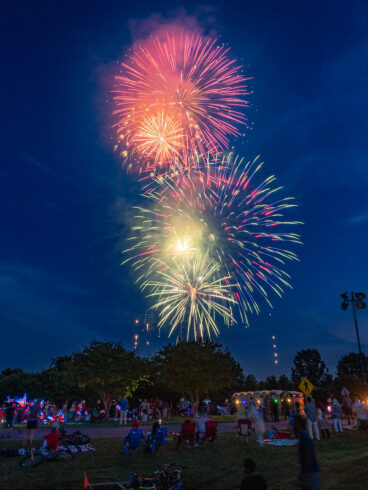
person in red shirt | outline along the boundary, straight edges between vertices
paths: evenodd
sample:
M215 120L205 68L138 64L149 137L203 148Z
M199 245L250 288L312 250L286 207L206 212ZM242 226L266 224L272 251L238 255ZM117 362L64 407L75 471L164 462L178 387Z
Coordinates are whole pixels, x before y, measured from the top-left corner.
M53 428L52 431L44 436L44 447L49 448L54 451L56 451L58 447L59 442L61 438L61 434L57 432L57 428Z

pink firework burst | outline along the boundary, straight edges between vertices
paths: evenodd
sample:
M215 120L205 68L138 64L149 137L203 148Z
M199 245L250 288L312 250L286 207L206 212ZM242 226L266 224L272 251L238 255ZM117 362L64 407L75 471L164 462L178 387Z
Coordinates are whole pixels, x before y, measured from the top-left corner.
M239 125L245 124L246 119L243 110L248 104L245 98L247 93L246 80L235 60L229 57L229 47L217 45L217 41L200 35L181 32L168 33L163 37L156 36L133 48L127 60L121 64L121 74L115 77L116 83L114 99L116 104L114 114L118 120L116 125L120 146L134 169L151 171L169 166L174 156L185 163L191 160L197 154L214 153L229 148L229 138L240 134ZM144 147L142 152L142 128L147 127L147 121L159 121L161 125L169 125L172 130L167 138L157 138L157 131L152 138L144 137Z

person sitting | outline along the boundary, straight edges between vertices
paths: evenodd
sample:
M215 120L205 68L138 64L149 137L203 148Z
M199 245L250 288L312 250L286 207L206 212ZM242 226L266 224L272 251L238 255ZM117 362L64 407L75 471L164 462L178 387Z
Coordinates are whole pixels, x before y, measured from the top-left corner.
M129 440L131 432L139 429L140 421L138 420L133 420L132 422L132 426L131 430L129 430L128 434L124 437L123 438L123 442L125 446L128 441L129 443ZM144 435L143 432L142 430L142 435Z
M151 432L148 432L146 436L145 443L145 448L146 452L148 452L152 450L153 445L155 438L157 430L160 428L160 424L158 420L155 420L152 426L152 428Z
M44 437L44 440L43 447L50 450L55 451L57 450L59 443L61 439L61 435L54 426L49 434L48 432Z
M124 438L123 436L123 446L124 454L128 454L133 455L140 448L142 443L141 441L144 436L143 431L142 429L138 429L132 428Z
M274 437L277 432L277 428L274 426L272 426L270 430L268 432L268 438L270 439L274 438Z
M242 480L241 485L241 490L267 490L267 485L262 475L255 473L256 469L256 465L254 461L250 458L246 458L243 462L246 477Z

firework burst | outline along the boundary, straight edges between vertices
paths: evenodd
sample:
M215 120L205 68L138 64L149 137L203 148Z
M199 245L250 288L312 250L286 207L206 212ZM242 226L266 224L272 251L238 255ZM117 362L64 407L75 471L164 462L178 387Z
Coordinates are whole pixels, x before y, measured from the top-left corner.
M261 297L271 306L269 295L270 290L280 297L286 287L291 287L288 274L284 269L286 262L298 260L296 254L287 248L287 244L301 243L299 235L289 230L300 222L285 219L284 214L290 212L296 205L293 198L277 197L283 188L273 186L276 179L273 175L262 180L260 173L263 164L257 158L251 162L228 154L213 165L208 166L206 179L197 180L195 191L191 193L168 178L157 178L155 187L151 186L145 195L152 204L146 208L139 208L131 238L132 246L127 250L128 256L127 261L132 261L134 269L139 271L138 282L142 284L151 279L158 271L158 260L170 265L183 256L191 257L199 250L220 265L217 270L219 278L232 278L232 284L227 280L233 299L238 304L239 320L248 325L248 313L259 313L260 309L258 302Z
M219 278L220 265L206 254L197 251L192 254L184 254L175 258L168 263L157 259L155 265L158 270L154 280L149 279L144 282L142 287L151 291L147 296L154 300L153 309L158 310L160 319L157 327L170 324L169 337L175 331L180 329L179 338L182 328L186 328L187 340L193 335L194 339L202 338L206 335L210 338L212 333L218 336L219 332L216 322L216 317L221 317L228 322L232 320L231 304L235 302L231 294L231 288L228 278Z
M118 120L116 127L122 152L135 170L154 172L167 167L171 162L173 156L179 156L184 165L197 154L208 153L213 154L220 150L227 149L229 145L229 137L241 134L237 126L246 122L242 110L248 105L244 97L247 93L244 77L235 61L228 56L229 48L217 45L217 40L183 32L177 32L151 38L133 49L126 62L121 63L121 74L115 77L116 83L114 99L116 104L114 113ZM164 141L156 136L162 132L162 126L171 126Z

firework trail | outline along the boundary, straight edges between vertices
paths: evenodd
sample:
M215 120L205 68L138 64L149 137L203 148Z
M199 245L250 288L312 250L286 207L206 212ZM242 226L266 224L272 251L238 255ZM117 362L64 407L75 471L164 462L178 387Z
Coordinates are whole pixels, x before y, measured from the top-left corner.
M117 147L128 163L128 167L133 170L157 174L167 169L175 158L183 165L187 165L196 154L215 153L229 147L229 137L240 135L239 126L245 123L246 119L242 111L248 105L244 97L247 93L246 80L236 62L228 56L229 48L217 45L217 41L200 35L183 32L169 32L164 36L156 36L133 48L126 61L121 64L121 74L115 77L116 85L114 91L116 126L119 143Z
M283 187L274 187L275 177L260 178L262 164L258 158L251 162L228 154L215 164L207 166L207 174L200 187L200 178L196 182L195 192L190 192L167 177L155 179L155 186L150 185L145 197L150 201L148 208L137 208L136 223L132 228L131 247L125 251L127 258L124 262L131 262L138 275L139 285L150 283L164 262L169 268L180 258L191 257L199 251L218 264L218 278L231 278L232 284L226 279L237 308L241 322L248 325L248 313L260 313L258 301L261 297L272 307L269 297L270 290L280 297L286 287L290 287L289 276L284 269L286 262L298 260L296 254L286 248L287 244L300 244L300 236L289 230L300 222L285 219L283 215L296 206L293 198L278 197Z

